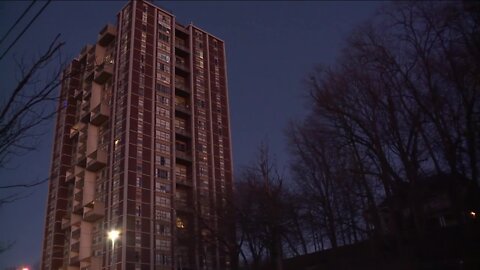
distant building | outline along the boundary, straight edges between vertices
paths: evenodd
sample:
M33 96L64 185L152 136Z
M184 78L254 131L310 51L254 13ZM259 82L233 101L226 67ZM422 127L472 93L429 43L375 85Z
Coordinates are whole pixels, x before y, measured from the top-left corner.
M130 1L119 13L116 27L108 24L100 31L96 44L86 46L64 71L67 76L62 85L55 131L43 245L42 269L184 269L230 269L233 261L228 246L235 240L233 220L228 204L232 195L232 160L226 71L225 46L223 41L193 25L183 26L176 22L174 15L145 1ZM120 236L112 243L107 234L114 229Z

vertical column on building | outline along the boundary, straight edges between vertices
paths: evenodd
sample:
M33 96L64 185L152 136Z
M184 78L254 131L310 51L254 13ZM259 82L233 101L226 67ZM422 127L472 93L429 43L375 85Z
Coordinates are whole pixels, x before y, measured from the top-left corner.
M119 230L122 236L115 243L115 250L111 251L111 244L109 241L106 251L106 259L103 266L107 269L116 269L123 264L126 233L124 218L124 210L126 207L125 185L128 142L127 129L127 117L128 113L130 69L131 64L132 18L132 1L118 14L118 21L117 30L114 81L112 97L112 102L113 108L112 112L111 135L111 158L109 162L108 200L107 207L108 219L105 225L106 231L115 230Z
M214 158L213 165L214 169L215 215L217 218L217 222L223 225L218 227L217 234L223 243L218 243L219 264L222 269L229 269L231 265L229 247L223 244L231 242L234 235L232 219L230 210L231 206L229 199L231 199L232 183L231 167L230 138L226 82L226 77L224 47L223 42L209 35L208 47L211 102L211 119L213 146L213 153Z
M43 254L42 269L60 268L65 262L64 254L65 246L69 241L62 229L64 221L68 220L69 202L69 185L66 180L69 176L69 168L72 158L71 153L72 149L72 145L70 141L70 130L74 123L75 105L74 98L74 94L79 85L79 66L77 61L73 61L64 71L60 97L57 108L58 112L56 122L55 133L49 183L49 192L47 202L45 230L43 248Z
M153 196L152 203L154 207L153 226L153 236L154 264L157 269L172 269L172 261L173 252L172 237L173 225L172 220L174 216L172 200L174 192L173 179L174 174L172 169L174 162L172 152L174 148L172 141L174 136L172 116L174 115L173 106L173 65L172 61L173 47L172 43L173 37L173 17L169 14L159 9L155 9L155 19L153 23L155 30L154 40L151 42L155 48L153 62L154 74L154 96L155 100L154 105L154 173L152 191Z
M175 36L174 41L174 104L175 108L173 117L174 123L175 158L174 163L174 190L175 198L174 203L175 217L175 233L174 252L175 266L179 269L196 269L198 263L196 253L196 247L197 243L196 232L197 223L196 214L195 194L196 186L193 180L195 159L192 153L195 151L194 138L192 132L194 126L192 116L192 99L191 90L192 80L190 47L190 35L189 31L179 24L175 24L174 32Z
M207 46L207 34L198 29L191 27L192 31L192 56L194 76L194 108L196 159L196 192L197 194L199 230L199 259L201 267L213 268L214 264L212 254L212 245L211 241L216 229L213 222L211 185L212 173L213 170L211 161L213 157L211 150L210 138L209 115L210 100L209 95L208 77Z

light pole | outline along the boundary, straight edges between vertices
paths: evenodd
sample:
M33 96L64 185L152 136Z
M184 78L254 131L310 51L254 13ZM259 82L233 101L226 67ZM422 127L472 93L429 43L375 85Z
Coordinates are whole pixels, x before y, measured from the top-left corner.
M114 248L116 239L118 239L120 234L120 231L115 229L108 232L108 240L109 238L112 242L112 253L111 258L112 264L112 268L113 270L114 263L113 259L114 255Z

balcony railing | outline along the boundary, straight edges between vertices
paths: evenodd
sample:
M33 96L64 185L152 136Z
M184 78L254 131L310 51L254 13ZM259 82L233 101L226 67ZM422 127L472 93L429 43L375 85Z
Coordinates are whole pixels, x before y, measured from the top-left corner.
M188 86L184 84L175 84L175 86L176 90L181 91L187 94L191 93L190 92L190 90Z
M98 44L105 47L106 46L115 38L116 34L116 30L115 26L108 24L100 31L98 39Z
M98 126L105 122L108 119L110 112L108 105L101 103L95 107L91 112L90 117L90 122L94 125Z
M95 172L101 169L106 166L107 160L107 155L105 151L101 149L97 149L97 150L93 152L88 155L87 165L87 169Z
M175 62L175 67L180 70L187 73L189 72L189 65L188 67L185 63L177 62L176 64Z
M191 115L189 114L191 114L190 105L186 104L176 104L175 107L176 110L185 114Z
M99 201L93 201L86 205L85 204L83 218L84 220L89 222L93 222L103 217L105 213L105 208L103 203Z
M108 63L104 62L98 66L97 67L95 73L95 82L100 83L98 84L103 84L112 76L113 72L113 65L112 63Z
M186 46L183 44L178 43L180 42L175 42L175 45L176 49L179 49L187 53L191 52L190 51L190 49Z
M189 130L180 128L175 128L175 133L181 137L187 138L191 138L191 134Z
M177 211L188 212L188 213L193 212L193 210L190 203L189 205L188 202L184 201L177 200L176 202L175 200L175 208Z
M179 184L190 187L192 186L192 181L187 178L178 178L177 176L176 181L176 183ZM178 152L180 152L179 150Z

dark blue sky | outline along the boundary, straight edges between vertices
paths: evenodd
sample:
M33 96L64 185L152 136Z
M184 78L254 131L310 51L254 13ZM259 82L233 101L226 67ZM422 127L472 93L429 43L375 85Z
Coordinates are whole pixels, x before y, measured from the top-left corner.
M289 157L286 150L284 130L288 121L300 118L305 112L304 86L303 81L316 64L328 65L334 62L346 37L354 27L371 16L382 3L378 2L289 1L277 2L174 2L154 1L158 5L174 14L179 22L186 25L191 22L222 39L226 42L234 166L237 171L254 157L256 149L261 141L267 139L271 150L276 156L280 166L288 166ZM62 2L56 1L51 4L5 59L0 62L0 97L13 88L15 75L13 57L32 56L41 52L59 32L67 43L63 52L65 59L74 58L86 43L94 42L100 29L108 22L114 23L116 14L127 1L104 1ZM16 241L15 245L8 251L0 255L0 269L23 263L33 263L40 259L47 191L47 185L30 190L31 194L28 198L0 208L0 242ZM14 181L25 182L48 176L51 155L52 133L47 132L35 152L14 159L6 169L0 169L0 185ZM4 33L30 2L2 1L0 5L0 36ZM32 10L38 10L44 2L39 1ZM45 128L50 131L53 127L52 121ZM5 44L1 44L0 51L4 52Z

